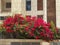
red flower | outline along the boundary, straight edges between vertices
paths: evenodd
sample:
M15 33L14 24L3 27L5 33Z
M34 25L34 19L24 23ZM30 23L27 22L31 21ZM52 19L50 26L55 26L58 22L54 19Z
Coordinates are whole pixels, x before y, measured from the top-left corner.
M35 31L35 28L30 29L33 31Z
M14 23L13 18L12 17L8 17L6 20L5 19L3 24L5 28L8 28L9 26L9 28L13 27Z
M30 36L34 36L34 32L33 34L30 30L29 34Z
M18 26L18 22L16 22L15 25Z
M34 17L33 16L31 20L34 21L37 19L35 16Z
M14 21L15 23L19 21L19 17L22 15L15 15L14 17Z
M6 32L11 33L15 31L12 30L6 30Z
M4 19L4 24L6 25L13 24L13 18L12 17L8 17L5 21Z
M11 29L11 27L6 27L6 30Z
M30 16L26 16L26 21L29 22L31 21L31 17Z
M25 27L25 30L28 31L29 31L29 27Z
M37 18L37 19L34 23L34 27L36 27L43 26L45 23L43 19L41 18Z
M36 35L35 39L39 39L41 37L37 36Z
M35 29L36 27L37 29L38 25L35 21L34 26Z
M3 24L6 29L7 32L12 32L14 31L10 30L13 26L14 24L13 17L8 17L6 20L5 19Z
M56 26L56 31L58 34L58 28Z
M50 41L51 40L55 39L54 38L53 34L51 35L50 35L49 39L50 37Z
M43 38L44 37L44 33L42 32L40 32L40 34Z
M30 27L34 24L31 22L30 22L28 23L28 27Z

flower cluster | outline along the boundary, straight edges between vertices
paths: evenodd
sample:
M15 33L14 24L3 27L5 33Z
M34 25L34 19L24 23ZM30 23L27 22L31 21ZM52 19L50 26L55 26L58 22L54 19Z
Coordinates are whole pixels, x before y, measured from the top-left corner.
M53 35L57 34L58 30L57 31L55 27L53 31L52 28L51 23L46 23L42 18L38 18L34 16L35 17L32 17L28 16L24 17L21 15L16 14L14 17L9 17L5 19L7 20L4 20L3 25L5 29L6 32L11 33L15 32L19 34L15 36L19 37L17 38L21 38L26 39L24 38L31 39L41 39L50 40L54 39L55 36Z

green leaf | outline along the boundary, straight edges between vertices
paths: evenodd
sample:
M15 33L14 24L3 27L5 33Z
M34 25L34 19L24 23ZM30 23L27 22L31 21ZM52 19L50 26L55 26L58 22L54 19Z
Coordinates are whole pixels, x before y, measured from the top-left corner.
M56 29L54 22L52 21L50 22L51 26L51 31L54 32L54 37L56 38L57 37L57 33L55 27Z

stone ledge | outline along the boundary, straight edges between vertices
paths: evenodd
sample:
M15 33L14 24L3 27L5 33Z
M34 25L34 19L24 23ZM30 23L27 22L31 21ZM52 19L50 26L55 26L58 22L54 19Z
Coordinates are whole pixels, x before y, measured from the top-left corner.
M31 43L36 42L37 43L38 42L41 44L39 45L51 45L53 41L55 43L57 44L58 42L60 45L60 40L56 40L49 42L48 42L41 40L29 39L0 39L0 45L11 45L12 42L19 42L19 43L23 42L21 43L26 42L24 43L29 42L29 43L33 42ZM54 44L53 43L53 45L54 45ZM50 44L50 43L51 43L51 44Z

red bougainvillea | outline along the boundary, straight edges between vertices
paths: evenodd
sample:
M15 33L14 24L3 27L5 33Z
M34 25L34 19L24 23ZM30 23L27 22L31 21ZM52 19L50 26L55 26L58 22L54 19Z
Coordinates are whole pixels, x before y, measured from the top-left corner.
M51 24L50 23L46 23L42 18L38 18L34 16L35 17L28 17L30 16L23 17L20 15L16 15L13 17L8 17L5 21L4 19L3 25L7 33L8 31L10 33L15 32L19 32L19 35L22 37L26 38L30 38L33 39L31 38L36 39L41 39L50 40L54 39L55 35L54 37L55 33L55 32L52 31ZM57 28L56 27L55 31L58 32ZM57 34L57 33L56 32L56 34ZM25 36L24 37L24 35L25 35ZM20 37L19 36L19 38L20 38Z

